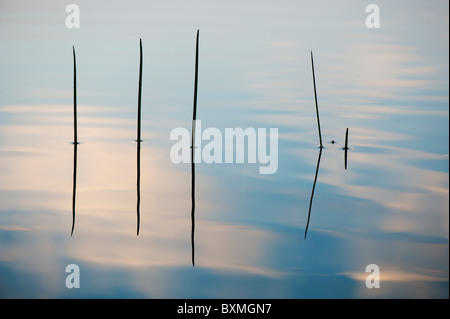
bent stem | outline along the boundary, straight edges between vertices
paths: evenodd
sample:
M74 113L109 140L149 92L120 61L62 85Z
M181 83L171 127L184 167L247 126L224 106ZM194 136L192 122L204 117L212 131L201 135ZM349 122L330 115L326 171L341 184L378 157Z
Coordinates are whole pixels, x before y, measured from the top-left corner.
M314 91L315 101L316 113L318 128L320 143L320 148L323 148L321 132L319 114L318 105L316 88L315 77L314 67L313 54L311 50L311 57L312 71L313 81Z
M319 168L321 156L322 154L322 147L319 152L318 158L315 175L314 181L312 189L309 207L309 209L306 227L305 230L304 239L306 239L306 237L309 225L311 212L312 205L315 188L318 175Z

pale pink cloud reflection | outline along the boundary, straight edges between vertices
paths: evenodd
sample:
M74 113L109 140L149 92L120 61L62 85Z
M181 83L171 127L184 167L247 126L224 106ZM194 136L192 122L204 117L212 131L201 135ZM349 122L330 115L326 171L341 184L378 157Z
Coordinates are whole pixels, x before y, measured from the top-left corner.
M57 282L52 274L62 267L61 260L70 260L75 263L88 264L94 267L140 269L147 267L191 267L190 167L172 164L169 157L169 148L152 145L152 136L147 135L142 147L141 160L141 216L140 235L136 237L136 144L132 139L135 134L133 125L125 119L108 118L98 118L85 111L79 130L83 142L78 145L77 161L76 221L73 236L70 236L72 194L73 160L72 130L70 114L58 114L57 108L47 107L43 118L36 114L31 122L24 119L14 124L0 126L0 135L12 137L1 146L0 170L2 198L0 208L4 213L0 221L0 230L15 234L19 239L1 253L1 261L23 262L28 261L28 267L56 286ZM281 276L280 271L264 265L265 256L263 247L271 241L270 233L255 227L218 223L211 218L219 207L208 199L220 192L226 193L216 178L199 174L196 229L196 263L201 267L256 274L272 277ZM2 110L16 116L28 114L29 108L10 107ZM41 297L64 292L56 288L48 288Z

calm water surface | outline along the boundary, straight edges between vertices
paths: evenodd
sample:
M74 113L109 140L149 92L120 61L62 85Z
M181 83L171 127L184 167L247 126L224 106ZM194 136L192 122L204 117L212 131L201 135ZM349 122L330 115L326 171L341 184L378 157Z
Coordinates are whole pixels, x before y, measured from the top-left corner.
M172 2L136 1L133 6L117 1L80 2L80 29L67 29L65 5L55 0L38 7L28 1L0 3L0 296L4 298L449 298L449 178L448 1L380 1L381 29L367 29L365 3L358 1L284 1ZM271 175L259 175L259 164L197 164L195 168L195 267L191 260L191 164L174 164L170 159L170 132L177 127L191 128L196 30L200 31L199 91L197 117L205 128L278 128L278 171ZM140 37L144 48L142 116L140 234L136 237L136 123ZM74 158L72 98L73 75L72 44L77 49L78 121L76 224L71 237ZM320 158L310 59L311 49L314 54L323 146ZM69 263L80 267L80 289L68 289L65 284ZM380 267L380 288L367 289L365 282L369 263ZM344 144L346 127L349 131L349 148L345 170ZM306 238L305 234L313 184L314 194Z

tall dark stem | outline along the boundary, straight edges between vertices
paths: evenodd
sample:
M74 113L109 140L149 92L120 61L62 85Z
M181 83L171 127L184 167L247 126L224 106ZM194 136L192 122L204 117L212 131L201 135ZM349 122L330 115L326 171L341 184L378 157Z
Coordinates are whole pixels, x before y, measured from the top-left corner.
M311 56L312 72L313 78L314 92L315 100L316 112L318 128L320 143L320 148L323 148L321 132L319 115L318 104L316 87L315 76L314 67L313 54L311 50Z
M141 164L140 166L141 148L141 107L142 85L142 74L143 58L142 41L140 38L140 55L139 78L138 102L137 134L137 209L136 207L137 213L137 235L139 235L140 225L140 170Z
M73 99L74 101L73 105L74 123L74 152L73 175L73 183L72 206L72 221L71 236L73 235L75 224L75 214L76 192L76 186L77 164L77 148L78 144L77 129L77 93L76 70L76 58L75 49L73 45L73 63L74 67L73 76L74 74L73 81Z
M194 157L195 149L195 129L196 123L197 101L198 75L198 68L199 46L199 30L197 30L196 43L195 69L194 89L193 112L192 124L191 145L191 204L191 237L192 261L192 265L195 266L195 246L194 242L195 224L195 155Z

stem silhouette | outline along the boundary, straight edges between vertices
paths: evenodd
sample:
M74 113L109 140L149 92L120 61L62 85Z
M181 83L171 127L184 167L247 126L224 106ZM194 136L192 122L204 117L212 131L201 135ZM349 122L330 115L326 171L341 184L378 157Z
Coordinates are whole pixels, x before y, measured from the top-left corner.
M77 150L78 144L76 143L74 143L74 151L73 170L73 185L72 204L72 221L71 236L73 235L75 223L75 211L76 197L76 193L77 173Z
M73 76L73 84L74 82L73 89L74 87L73 96L74 104L73 102L74 125L74 153L73 176L73 185L72 206L72 221L71 236L73 235L75 224L75 214L76 192L76 186L77 164L77 148L78 144L77 129L77 93L76 70L76 58L75 49L73 45L73 63L74 67Z
M346 130L345 145L344 149L345 151L345 171L347 168L347 159L348 143L348 127Z
M306 237L309 225L311 212L312 204L315 188L318 175L319 168L321 156L322 154L322 148L320 148L317 164L316 169L314 181L310 200L309 209L306 227L305 230L304 239L306 239Z
M197 30L196 43L195 69L194 88L193 113L192 123L191 146L191 208L191 243L192 255L191 257L192 261L192 265L195 266L195 246L194 242L195 224L195 160L194 156L195 144L195 127L196 123L197 103L198 74L198 68L199 46L199 30Z
M140 39L140 54L139 77L139 82L138 99L138 103L137 134L137 205L137 209L136 207L137 213L137 236L139 235L140 227L140 173L141 141L141 107L142 85L142 76L143 56L142 43L142 39Z
M312 72L314 89L315 103L317 120L319 136L320 144L320 148L323 148L322 140L320 123L318 106L317 95L315 79L314 65L313 56L312 50L311 52L311 56Z

